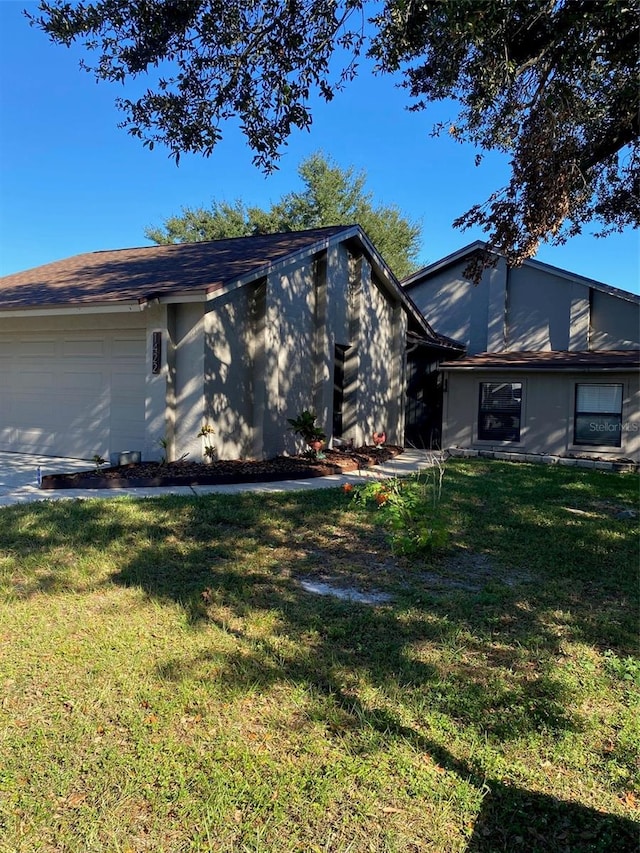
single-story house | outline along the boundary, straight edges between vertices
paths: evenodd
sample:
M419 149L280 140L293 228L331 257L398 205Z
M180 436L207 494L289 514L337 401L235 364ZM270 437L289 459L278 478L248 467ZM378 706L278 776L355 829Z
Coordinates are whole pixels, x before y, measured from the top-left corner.
M140 451L144 459L189 455L191 459L202 459L204 444L198 433L206 423L215 430L213 441L219 458L263 458L301 448L286 422L305 409L313 409L327 435L360 444L369 440L373 431L385 429L389 442L402 443L404 435L406 342L408 329L421 348L424 360L456 357L461 348L434 333L359 226L337 226L297 232L83 254L0 279L0 450L91 458L96 454L108 459L127 451Z
M443 398L442 447L558 456L640 461L640 296L531 259L513 269L498 255L476 285L464 273L473 258L486 250L485 243L477 242L421 270L402 282L406 292L440 332L461 340L468 349L465 358L440 363Z

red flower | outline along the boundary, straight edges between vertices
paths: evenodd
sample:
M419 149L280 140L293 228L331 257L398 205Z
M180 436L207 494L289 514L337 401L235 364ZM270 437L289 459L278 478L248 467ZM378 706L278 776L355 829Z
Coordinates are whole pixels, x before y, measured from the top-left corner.
M347 483L343 484L342 489L345 494L348 494L352 492L354 487L351 483Z
M384 431L379 433L374 431L372 438L375 445L383 445L386 441L386 435Z

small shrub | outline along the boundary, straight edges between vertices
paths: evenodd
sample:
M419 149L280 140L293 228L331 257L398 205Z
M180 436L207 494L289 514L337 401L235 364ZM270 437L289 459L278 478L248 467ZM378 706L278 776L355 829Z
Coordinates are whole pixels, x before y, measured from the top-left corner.
M306 443L310 444L315 441L324 441L326 438L326 434L316 423L317 415L308 410L304 410L297 418L291 419L287 419L290 425L289 429L296 434L301 436Z
M621 680L633 683L640 686L640 660L630 656L623 658L618 657L614 652L608 649L604 653L604 663L605 669L609 675Z
M98 454L97 454L92 457L92 461L94 462L95 468L95 473L99 475L101 470L102 465L106 465L106 460Z
M432 552L444 548L448 540L448 530L439 512L444 466L437 462L433 468L415 477L406 479L395 478L380 482L370 483L354 490L353 499L356 503L366 507L377 507L381 522L389 530L393 551L398 554L409 555Z
M216 453L216 448L211 442L211 436L215 434L214 428L209 423L204 423L197 435L203 438L205 443L203 451L205 457L210 460L214 460Z
M167 454L169 443L168 438L164 437L159 439L157 443L163 450L163 454L160 460L160 465L165 465L167 461Z
M310 458L317 459L325 458L321 452L326 440L326 434L316 423L317 416L309 410L304 410L297 418L291 419L287 419L290 425L289 429L297 435L300 435L310 448L305 454Z

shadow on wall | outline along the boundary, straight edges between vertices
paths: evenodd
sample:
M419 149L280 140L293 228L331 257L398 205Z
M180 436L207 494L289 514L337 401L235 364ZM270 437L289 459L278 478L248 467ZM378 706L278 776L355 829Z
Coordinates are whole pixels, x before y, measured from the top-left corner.
M304 449L288 429L288 419L307 409L317 413L319 426L331 437L334 420L333 406L340 395L334 395L336 338L347 330L347 275L332 282L329 297L340 304L321 309L316 303L317 285L315 263L282 271L279 281L262 281L215 299L205 317L205 421L215 429L214 443L221 459L299 452ZM374 430L387 430L392 441L396 438L393 426L398 418L398 394L393 391L396 372L400 370L392 306L374 283L363 283L371 292L372 310L365 306L356 344L359 362L358 372L343 371L344 395L356 401L357 411L353 421L367 441Z

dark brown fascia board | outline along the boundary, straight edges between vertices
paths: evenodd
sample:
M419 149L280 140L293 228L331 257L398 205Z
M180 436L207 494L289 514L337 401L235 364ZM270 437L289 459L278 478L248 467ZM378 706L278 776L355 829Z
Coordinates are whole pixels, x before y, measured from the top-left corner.
M492 364L460 365L455 362L442 362L440 368L444 370L460 372L520 373L525 372L530 373L534 372L539 373L597 373L610 372L617 373L623 372L638 373L638 365L600 365L570 364L528 365L523 364L517 365Z

